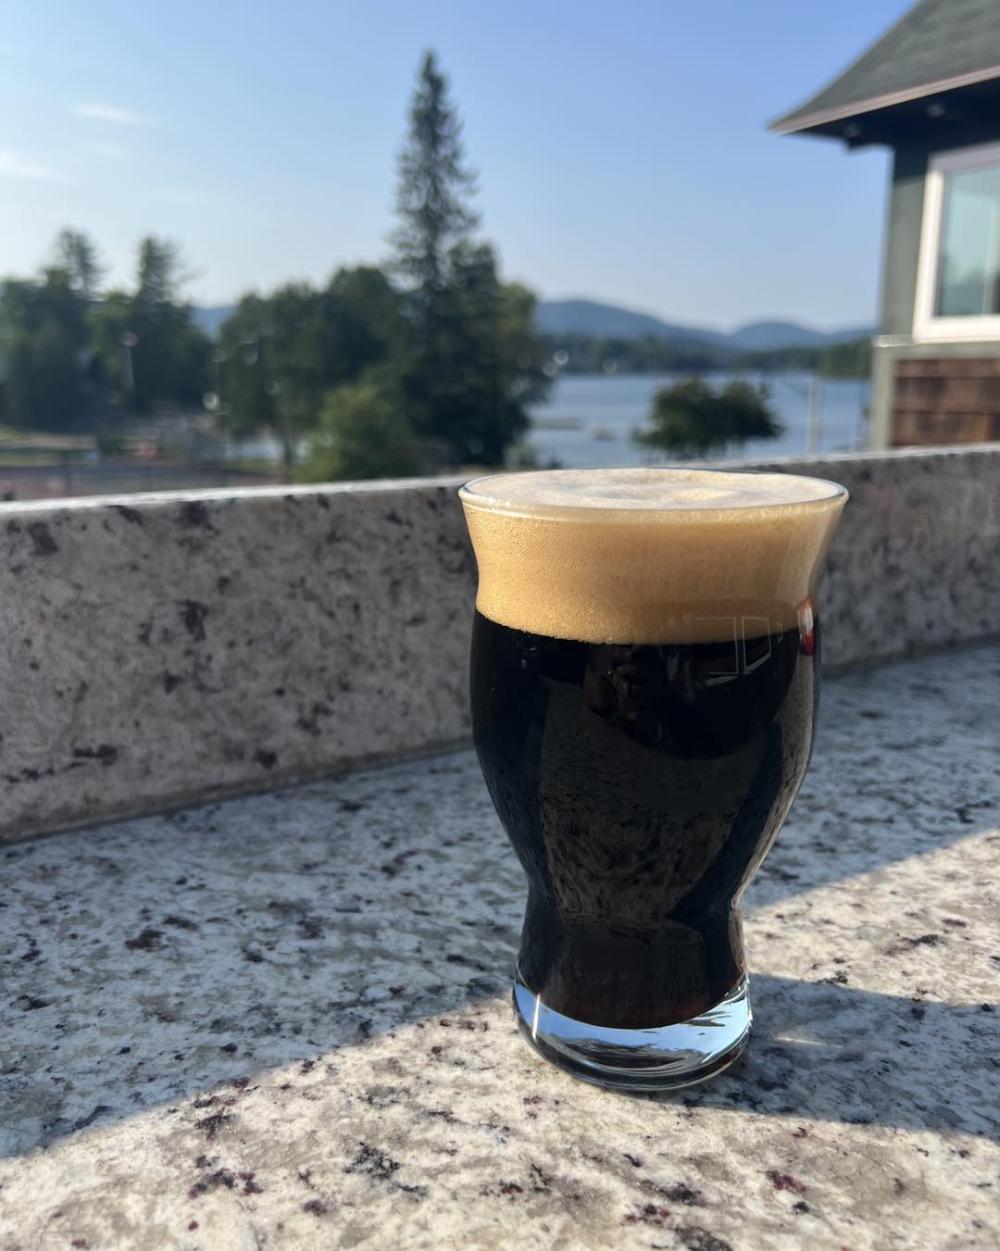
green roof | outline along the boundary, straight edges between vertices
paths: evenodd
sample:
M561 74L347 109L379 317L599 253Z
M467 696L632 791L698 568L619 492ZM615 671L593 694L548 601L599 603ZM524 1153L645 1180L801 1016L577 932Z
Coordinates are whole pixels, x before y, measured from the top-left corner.
M1000 78L1000 0L921 0L852 65L803 105L771 123L771 129L781 133L805 131L914 100Z

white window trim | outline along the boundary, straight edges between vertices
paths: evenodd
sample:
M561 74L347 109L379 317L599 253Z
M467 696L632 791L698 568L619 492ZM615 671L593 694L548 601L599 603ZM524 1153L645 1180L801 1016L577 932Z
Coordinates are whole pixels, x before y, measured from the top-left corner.
M950 173L1000 164L1000 142L968 147L938 154L929 161L926 179L913 320L913 337L916 342L953 341L975 341L1000 339L1000 315L943 317L934 315L945 175Z

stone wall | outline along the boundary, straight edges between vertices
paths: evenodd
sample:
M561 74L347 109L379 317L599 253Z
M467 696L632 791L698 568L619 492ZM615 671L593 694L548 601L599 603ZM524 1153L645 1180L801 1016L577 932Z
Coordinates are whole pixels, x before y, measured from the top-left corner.
M0 652L0 770L3 780L0 838L16 837L280 784L446 746L467 738L466 662L475 573L453 480L317 488L209 492L0 506L2 637ZM840 668L991 637L1000 623L1000 444L756 465L835 478L853 494L830 558L821 599L827 666Z

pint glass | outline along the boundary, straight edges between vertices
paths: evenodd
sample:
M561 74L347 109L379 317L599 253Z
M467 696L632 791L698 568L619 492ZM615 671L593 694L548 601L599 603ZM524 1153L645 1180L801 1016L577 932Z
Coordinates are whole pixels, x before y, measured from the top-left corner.
M696 1082L728 1066L747 1044L751 1018L740 909L742 894L785 819L809 762L819 683L820 622L816 604L817 575L848 496L842 486L816 479L773 473L624 469L516 473L473 480L460 493L480 572L471 659L471 700L476 748L490 795L528 879L528 895L514 987L515 1014L525 1035L547 1058L596 1083L632 1089L662 1089Z

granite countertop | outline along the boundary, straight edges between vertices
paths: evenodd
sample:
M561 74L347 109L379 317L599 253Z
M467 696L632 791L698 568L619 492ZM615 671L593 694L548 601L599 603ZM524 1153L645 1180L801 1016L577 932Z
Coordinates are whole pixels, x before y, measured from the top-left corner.
M979 648L829 681L813 767L784 832L749 893L747 934L758 1028L745 1061L713 1083L664 1098L610 1094L572 1079L535 1056L514 1031L507 986L524 887L469 751L352 775L337 780L15 845L0 853L5 876L0 906L0 1248L49 1248L594 1248L757 1251L761 1248L995 1248L1000 1242L996 977L1000 968L997 926L999 648Z

